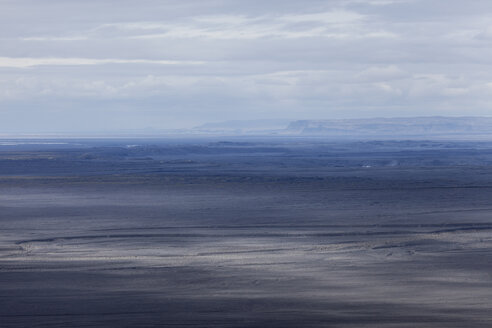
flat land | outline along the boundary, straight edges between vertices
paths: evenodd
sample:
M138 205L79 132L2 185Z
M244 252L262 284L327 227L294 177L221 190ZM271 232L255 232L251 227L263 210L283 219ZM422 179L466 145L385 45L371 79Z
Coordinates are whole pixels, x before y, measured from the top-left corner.
M3 140L0 144L0 327L179 327L184 326L211 327L492 327L492 143L447 141L354 141L334 142L306 139L232 139L216 140L54 140L35 141Z

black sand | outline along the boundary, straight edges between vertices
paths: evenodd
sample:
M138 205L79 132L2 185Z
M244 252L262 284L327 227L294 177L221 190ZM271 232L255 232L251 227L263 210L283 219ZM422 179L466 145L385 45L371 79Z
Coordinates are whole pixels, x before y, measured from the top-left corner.
M465 142L356 142L328 143L317 140L280 140L219 142L215 140L180 142L132 141L69 141L67 145L27 145L3 146L0 153L0 327L177 327L186 326L209 327L491 327L492 319L492 144Z

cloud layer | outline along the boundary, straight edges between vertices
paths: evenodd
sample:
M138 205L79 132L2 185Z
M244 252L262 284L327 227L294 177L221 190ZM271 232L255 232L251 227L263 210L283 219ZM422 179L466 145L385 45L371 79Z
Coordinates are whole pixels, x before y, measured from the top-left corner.
M119 1L5 0L0 5L0 18L4 26L0 31L0 128L9 132L63 131L68 130L89 131L94 128L125 129L186 127L211 121L234 119L284 118L292 119L432 115L491 115L492 111L492 4L489 0L478 0L465 4L459 0L410 0L256 1L225 0L157 1Z

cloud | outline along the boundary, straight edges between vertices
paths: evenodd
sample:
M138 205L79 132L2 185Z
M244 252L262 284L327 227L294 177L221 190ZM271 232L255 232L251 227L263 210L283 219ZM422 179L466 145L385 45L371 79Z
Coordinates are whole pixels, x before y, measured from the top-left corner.
M135 39L186 38L235 39L283 38L287 39L300 38L311 38L315 37L344 39L357 38L392 38L398 35L380 28L374 29L364 23L365 16L353 11L341 10L301 14L275 15L266 15L250 17L243 15L219 15L199 16L188 18L184 23L138 22L103 24L92 31L103 35L107 34L120 37L124 36ZM120 33L113 31L118 29Z
M0 57L0 67L15 68L25 68L37 66L70 66L93 65L116 64L142 64L165 65L200 65L205 63L201 61L187 61L165 60L134 59L103 59L81 58L55 58L57 57L48 58L10 57Z
M314 22L326 24L347 24L362 21L365 17L365 16L356 12L349 11L343 10L338 10L334 11L326 12L303 14L292 14L278 17L279 21L293 22L291 23L308 22Z
M402 4L411 2L416 0L348 0L348 3L353 4L362 4L374 6L385 6L398 4Z
M357 75L358 79L362 81L386 81L390 80L401 79L409 77L409 73L406 72L395 65L388 66L384 66L370 67L364 70Z
M23 37L19 38L20 40L25 41L76 41L87 40L90 38L87 36L65 36L67 37L61 36L41 36L37 37Z
M338 117L460 114L466 107L467 115L492 114L491 72L489 68L492 63L491 33L492 1L478 0L463 4L462 0L308 0L304 1L284 0L143 0L137 4L133 1L77 1L47 0L43 1L9 1L1 5L0 107L21 121L25 116L15 115L16 107L37 117L54 107L82 116L87 106L102 119L109 118L120 110L137 119L144 109L149 114L148 121L164 125L170 116L179 121L219 120L223 118L245 119L285 117L297 119ZM61 126L65 123L61 119L51 124ZM0 129L8 124L0 121ZM129 126L139 120L129 120Z

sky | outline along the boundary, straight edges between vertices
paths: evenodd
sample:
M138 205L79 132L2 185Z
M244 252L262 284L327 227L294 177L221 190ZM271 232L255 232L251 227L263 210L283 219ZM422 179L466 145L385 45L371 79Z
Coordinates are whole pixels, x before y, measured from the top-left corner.
M204 123L232 120L281 119L318 119L420 116L492 116L492 0L208 0L0 0L0 133L77 132L188 128Z

